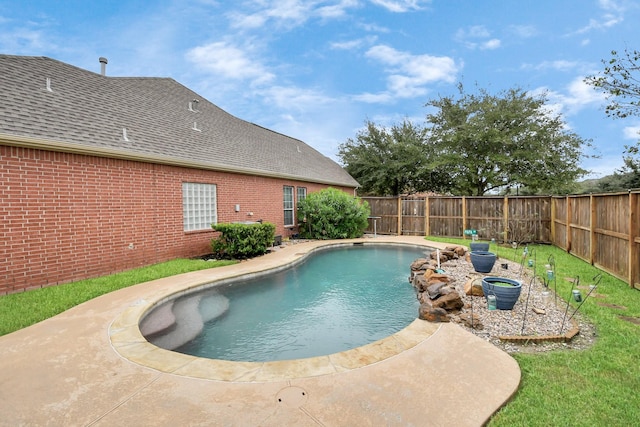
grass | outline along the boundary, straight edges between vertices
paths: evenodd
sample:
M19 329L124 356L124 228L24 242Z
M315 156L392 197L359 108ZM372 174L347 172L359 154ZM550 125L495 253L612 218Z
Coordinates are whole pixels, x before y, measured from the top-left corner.
M0 296L0 336L31 325L56 315L72 307L104 294L140 283L183 273L232 264L236 261L205 261L198 259L177 259L171 261L134 269L111 275L90 279L13 294Z
M491 419L489 426L623 426L638 425L640 416L640 326L620 319L620 315L640 318L640 293L624 282L555 247L543 245L530 246L535 262L536 275L544 275L546 270L544 266L551 254L555 259L558 294L569 300L574 308L578 304L569 298L572 279L579 276L581 285L593 284L593 279L598 273L603 275L596 292L604 298L588 298L579 310L596 326L598 336L594 346L585 350L568 350L545 353L513 355L521 367L522 377L520 387L514 398ZM498 247L493 243L491 250L497 252L499 256L520 262L522 258L522 247L516 251L509 247ZM428 237L428 240L468 245L469 240ZM625 307L621 308L604 307L596 302ZM583 297L589 292L582 289Z

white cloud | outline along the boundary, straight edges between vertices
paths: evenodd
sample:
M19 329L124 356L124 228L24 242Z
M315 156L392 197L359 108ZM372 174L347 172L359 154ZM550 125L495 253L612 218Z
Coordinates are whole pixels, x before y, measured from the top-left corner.
M359 6L359 0L339 0L335 1L317 0L260 0L252 3L254 7L249 11L234 11L227 14L232 28L243 29L256 29L271 23L278 27L291 28L302 25L312 18L329 19L336 19L345 16L348 10Z
M521 38L529 38L533 37L538 34L537 30L534 26L528 25L512 25L507 29L512 33Z
M322 18L339 18L345 16L347 12L347 9L352 8L358 6L358 0L342 0L337 4L325 6L322 6L317 9L317 14Z
M392 12L401 13L406 12L412 10L419 10L423 8L426 4L431 2L430 0L424 1L426 0L369 0L374 4L382 7Z
M224 42L216 42L190 49L186 54L186 59L194 64L198 67L222 77L233 80L249 80L254 84L265 83L274 79L276 77L264 67L259 61L251 59L246 51L223 41Z
M463 28L457 30L453 39L470 49L474 49L478 48L482 50L490 50L499 48L501 45L501 41L496 38L491 38L491 33L484 25L477 25L462 29Z
M626 11L626 7L621 4L623 3L616 0L599 0L598 3L600 7L604 11L603 15L597 18L591 18L588 24L571 34L583 34L595 30L605 30L614 26L620 23L624 20L624 15Z
M407 52L400 51L385 45L378 45L371 48L366 52L366 56L379 62L386 66L388 94L373 96L369 94L359 96L360 100L388 99L389 96L397 98L409 98L424 95L427 91L425 85L439 81L451 82L455 81L455 75L459 69L454 60L448 57L439 57L427 55L413 55Z
M47 45L49 44L41 31L25 28L13 29L11 32L0 32L0 45L2 51L16 53L30 52L32 50L38 50L52 47Z
M374 43L378 38L374 36L369 36L371 37L366 37L358 39L348 41L340 42L334 42L330 44L330 48L337 50L351 50L359 48L365 45L369 45Z
M544 61L536 65L526 64L521 68L527 69L542 70L540 71L548 70L552 70L561 71L565 72L574 70L582 65L578 62L574 61L560 60L554 61Z
M640 125L636 125L638 126L629 126L624 128L623 130L623 134L625 139L631 139L636 140L640 138Z
M394 99L393 95L389 92L383 92L375 94L367 92L361 94L353 96L354 101L362 102L372 104L382 104L391 103Z
M485 50L491 50L499 48L501 45L501 41L498 39L492 39L485 42L480 45L480 49Z
M367 23L358 23L357 22L356 27L360 28L368 32L385 33L389 33L390 31L388 28L381 26L377 24Z
M300 112L304 112L322 105L330 104L336 100L318 91L311 89L303 89L296 87L273 86L259 92L267 100L267 104L288 110L295 110Z
M606 98L604 94L593 89L593 87L585 83L583 75L574 79L566 88L565 93L551 91L546 88L538 88L530 93L537 94L545 93L550 103L546 106L556 113L562 112L568 115L574 115L584 108L591 105L599 105L605 102Z

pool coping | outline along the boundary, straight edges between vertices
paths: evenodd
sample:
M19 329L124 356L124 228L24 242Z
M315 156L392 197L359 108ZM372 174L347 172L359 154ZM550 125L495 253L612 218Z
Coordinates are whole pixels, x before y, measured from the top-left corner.
M329 241L316 241L297 244L294 256L281 258L281 262L259 265L260 257L254 260L259 262L249 272L242 268L220 267L216 278L205 280L197 276L167 290L167 294L157 293L136 301L122 312L110 325L108 334L113 349L129 361L161 372L201 379L238 382L262 382L279 381L333 374L361 368L385 360L413 347L426 340L440 328L440 324L432 323L417 319L401 330L391 335L366 345L332 354L301 359L260 362L242 362L205 358L184 354L161 348L151 343L142 335L139 326L144 317L154 308L171 299L190 293L197 289L213 288L235 280L242 280L287 269L300 263L318 251L340 247L376 245L435 248L432 241L421 244L368 239L354 239L341 242Z

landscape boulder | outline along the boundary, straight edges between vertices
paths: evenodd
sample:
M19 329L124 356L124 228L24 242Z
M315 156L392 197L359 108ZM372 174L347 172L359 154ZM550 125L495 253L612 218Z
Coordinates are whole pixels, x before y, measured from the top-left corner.
M463 308L464 304L460 296L457 292L452 292L435 299L432 303L433 307L442 308L448 312L457 311Z
M419 319L429 321L431 322L444 323L451 322L447 313L443 308L435 307L428 303L422 303L419 308Z
M465 283L464 287L464 291L466 295L473 296L478 296L482 297L484 294L482 286L482 277L474 277L476 278L471 278Z

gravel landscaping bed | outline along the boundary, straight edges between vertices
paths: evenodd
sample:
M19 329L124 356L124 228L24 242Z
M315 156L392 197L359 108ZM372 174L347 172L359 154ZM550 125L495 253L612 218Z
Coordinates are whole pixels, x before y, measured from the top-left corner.
M497 260L491 272L487 274L476 273L471 263L462 258L447 261L442 266L446 274L454 279L453 284L465 303L461 313L472 313L479 318L482 326L477 328L470 328L460 321L459 314L452 315L452 321L456 322L469 331L510 353L540 352L561 349L569 349L578 350L587 348L592 345L597 336L595 328L579 311L568 321L577 306L568 306L563 298L554 298L553 284L547 289L540 278L531 279L533 273L532 268L524 267L517 263L501 259ZM463 287L469 279L484 276L498 276L517 280L522 283L522 291L518 300L512 310L489 310L484 297L473 297L465 295ZM500 336L524 336L533 337L563 335L575 327L579 327L579 333L567 342L530 342L516 343L501 340ZM584 304L594 304L597 288ZM549 291L549 298L543 299L543 291ZM585 297L588 291L582 290L582 296ZM534 310L545 312L543 314L537 314ZM507 270L501 266L508 263Z

